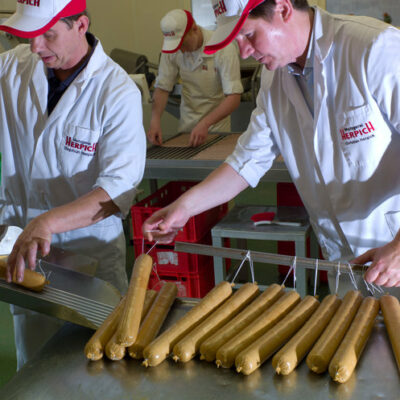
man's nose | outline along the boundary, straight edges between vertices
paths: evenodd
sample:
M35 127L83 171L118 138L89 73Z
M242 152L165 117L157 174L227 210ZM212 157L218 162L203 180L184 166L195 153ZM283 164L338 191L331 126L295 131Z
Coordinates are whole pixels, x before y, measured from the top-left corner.
M240 54L240 58L245 59L251 56L254 51L254 50L250 43L246 38L238 37L237 36L236 40L238 44Z
M30 48L32 53L39 53L43 48L43 38L41 34L40 36L30 39Z

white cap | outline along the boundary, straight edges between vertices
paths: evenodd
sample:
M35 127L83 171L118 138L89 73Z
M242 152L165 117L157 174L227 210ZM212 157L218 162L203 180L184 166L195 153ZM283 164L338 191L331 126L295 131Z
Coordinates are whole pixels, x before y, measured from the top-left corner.
M86 9L86 0L17 0L16 12L0 26L0 30L4 31L23 38L32 38L41 35L47 31L60 19L78 14L82 12Z
M192 15L188 10L175 9L167 13L161 20L160 24L164 39L162 48L162 52L167 53L173 53L179 50L182 44L183 40L185 36L192 26L194 22Z
M239 32L248 16L251 11L266 0L211 0L213 9L217 20L217 28L205 47L204 52L207 54L212 54L228 45L228 44L232 42Z

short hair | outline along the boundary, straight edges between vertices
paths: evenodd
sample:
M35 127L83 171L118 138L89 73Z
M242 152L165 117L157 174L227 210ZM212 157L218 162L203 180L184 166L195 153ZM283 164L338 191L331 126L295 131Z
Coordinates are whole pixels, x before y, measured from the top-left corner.
M59 19L68 25L69 29L71 29L73 25L74 21L76 21L83 15L89 18L89 27L90 25L90 16L86 8L83 12L67 17L66 17Z
M260 4L256 7L250 12L249 16L255 18L263 18L268 21L271 21L273 16L276 5L276 0L266 0ZM303 11L307 11L310 7L307 0L290 0L292 4L294 9Z

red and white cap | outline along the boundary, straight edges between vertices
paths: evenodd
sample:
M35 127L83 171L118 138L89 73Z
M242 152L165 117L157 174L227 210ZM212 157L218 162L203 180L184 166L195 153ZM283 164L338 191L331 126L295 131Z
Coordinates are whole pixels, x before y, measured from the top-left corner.
M194 21L192 15L189 11L180 9L176 9L167 13L161 20L160 24L161 28L164 38L162 49L162 53L173 53L179 50L182 45L183 40L185 36L190 29L193 25Z
M17 0L16 13L14 14L0 26L0 30L5 31L19 37L26 38L32 38L41 35L47 31L58 21L62 18L67 17L81 13L86 9L86 0Z
M204 49L205 54L212 54L226 46L233 41L241 29L250 12L257 6L266 0L211 0L213 9L217 20L217 28L208 42Z

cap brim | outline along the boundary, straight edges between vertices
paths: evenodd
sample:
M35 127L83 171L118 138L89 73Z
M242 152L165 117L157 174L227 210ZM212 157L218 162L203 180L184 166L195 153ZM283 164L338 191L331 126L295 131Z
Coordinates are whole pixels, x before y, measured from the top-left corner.
M51 28L58 20L58 18L34 18L31 16L25 16L17 14L14 14L0 26L0 29L9 33L16 36L24 38L32 38L40 35Z
M177 39L175 40L167 40L169 41L164 40L162 48L162 52L167 53L173 53L179 50L182 44L182 39Z
M211 38L207 43L204 49L204 53L209 54L213 54L217 51L225 47L231 43L235 38L241 29L244 23L248 16L247 12L239 17L232 18L232 20L217 28Z
M18 12L18 4L17 7L17 12L8 19L0 26L0 30L4 31L16 36L29 39L40 35L44 33L48 30L62 18L78 14L82 12L86 9L86 1L72 0L56 15L51 18L42 18L32 17L32 15L24 15Z

